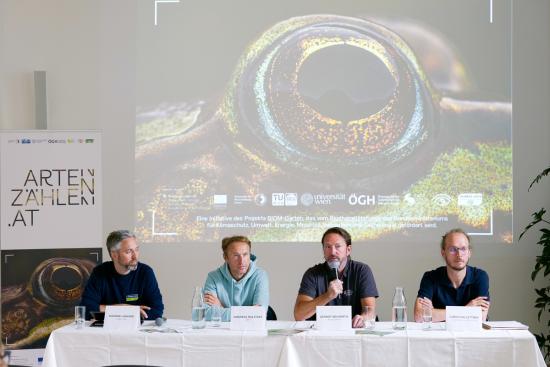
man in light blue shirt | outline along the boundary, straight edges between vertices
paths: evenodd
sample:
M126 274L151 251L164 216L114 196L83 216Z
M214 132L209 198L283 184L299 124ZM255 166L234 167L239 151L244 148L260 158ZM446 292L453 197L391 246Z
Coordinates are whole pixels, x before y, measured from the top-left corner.
M233 236L222 239L222 244L223 256L225 263L217 269L209 273L206 280L204 288L205 295L204 298L207 306L206 315L206 319L211 321L212 307L222 307L222 321L230 321L231 314L230 311L231 306L262 306L267 310L269 303L269 282L267 274L264 270L256 266L256 256L251 253L251 242L246 236Z

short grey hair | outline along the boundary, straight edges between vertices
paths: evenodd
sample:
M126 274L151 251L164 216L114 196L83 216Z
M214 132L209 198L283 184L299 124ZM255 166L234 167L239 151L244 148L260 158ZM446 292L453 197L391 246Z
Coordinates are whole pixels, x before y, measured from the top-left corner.
M131 232L128 230L118 230L111 232L108 236L106 242L106 244L109 254L113 251L117 251L120 247L121 242L126 239L129 238L136 238L135 234Z

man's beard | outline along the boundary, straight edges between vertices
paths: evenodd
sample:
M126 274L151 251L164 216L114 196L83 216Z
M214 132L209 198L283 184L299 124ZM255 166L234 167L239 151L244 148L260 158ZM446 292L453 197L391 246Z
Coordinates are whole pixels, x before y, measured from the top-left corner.
M460 267L450 266L451 268L452 269L456 271L460 271L464 269L466 266L465 264L465 266L458 268Z
M131 264L125 265L126 270L129 272L134 271L136 270L138 265L137 266L137 262L136 264Z
M447 263L448 266L455 271L461 271L467 267L468 263L469 262L465 262L465 264L461 267L455 266L451 263Z

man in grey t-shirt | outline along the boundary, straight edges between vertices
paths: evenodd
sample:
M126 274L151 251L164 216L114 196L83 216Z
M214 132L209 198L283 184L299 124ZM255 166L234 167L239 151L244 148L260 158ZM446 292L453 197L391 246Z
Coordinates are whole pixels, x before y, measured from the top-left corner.
M375 281L370 267L366 264L351 259L351 237L347 231L338 227L328 229L323 235L322 242L325 262L314 266L308 269L303 276L294 309L294 316L296 320L315 319L316 306L335 305L351 305L353 318L352 327L363 327L362 306L368 306L375 307L375 299L378 295ZM333 262L339 263L337 278L334 270L328 265Z

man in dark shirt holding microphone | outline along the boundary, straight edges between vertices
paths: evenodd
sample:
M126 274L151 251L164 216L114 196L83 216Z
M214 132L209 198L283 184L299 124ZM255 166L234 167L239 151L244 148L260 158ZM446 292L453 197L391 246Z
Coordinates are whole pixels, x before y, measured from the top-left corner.
M315 320L316 306L322 306L347 305L352 306L352 326L356 328L364 326L362 311L363 306L375 307L375 300L378 295L375 281L370 267L366 264L352 260L350 256L352 248L351 237L347 231L338 227L329 228L323 235L322 242L325 262L314 266L308 269L303 276L294 309L294 316L296 320Z

